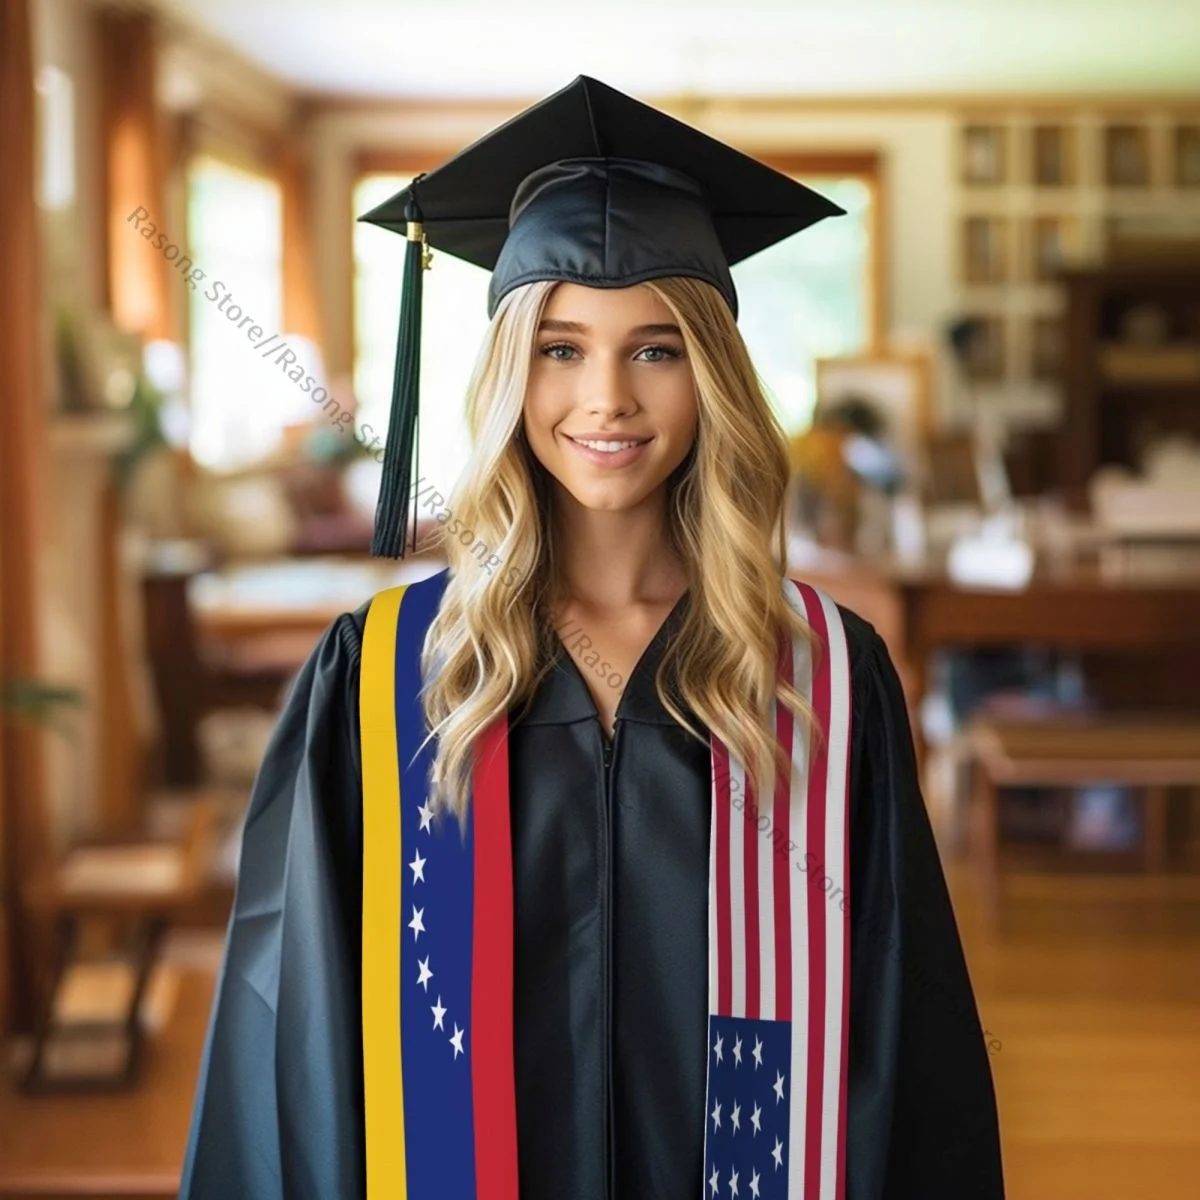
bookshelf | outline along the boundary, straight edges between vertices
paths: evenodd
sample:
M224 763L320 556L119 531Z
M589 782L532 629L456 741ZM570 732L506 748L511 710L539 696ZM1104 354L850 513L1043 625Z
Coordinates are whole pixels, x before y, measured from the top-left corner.
M958 314L980 318L987 324L986 353L967 368L970 378L987 389L977 397L1003 406L1019 392L1036 398L1036 411L1066 417L1067 277L1071 272L1154 258L1178 258L1190 243L1200 266L1200 98L1195 102L1072 103L1069 99L1052 106L960 107L954 116L952 177L957 183L951 217L956 223L951 294Z

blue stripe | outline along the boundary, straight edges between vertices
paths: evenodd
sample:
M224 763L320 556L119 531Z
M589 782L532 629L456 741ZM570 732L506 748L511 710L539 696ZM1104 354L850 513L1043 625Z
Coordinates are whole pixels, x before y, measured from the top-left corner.
M408 588L401 608L396 651L396 715L401 784L403 862L401 888L401 1036L408 1194L411 1200L473 1200L476 1193L471 1063L472 1033L470 1028L473 912L473 861L470 820L465 840L452 816L421 831L419 809L424 803L434 744L416 754L425 729L419 694L421 681L419 661L423 638L438 609L447 576L445 572ZM433 974L426 987L418 985L419 961L427 958ZM409 865L417 852L425 861L422 881L417 881ZM456 1025L463 1030L463 1053L456 1055L450 1040ZM415 935L410 926L415 908L421 911L425 931ZM438 998L445 1010L441 1028L435 1028L433 1007Z

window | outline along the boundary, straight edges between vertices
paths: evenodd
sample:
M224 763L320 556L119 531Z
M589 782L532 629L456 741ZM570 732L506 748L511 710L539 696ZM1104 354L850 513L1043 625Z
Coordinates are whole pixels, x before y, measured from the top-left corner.
M873 296L871 239L873 191L868 180L855 178L801 178L802 182L839 204L847 215L827 219L732 267L739 298L739 326L760 376L787 433L798 433L809 425L816 400L815 358L864 352L871 345Z
M37 72L36 89L40 103L40 121L41 147L38 201L45 209L56 211L68 208L74 203L76 190L75 171L75 100L72 78L57 66L45 65Z
M282 332L282 199L277 182L211 158L199 157L191 165L188 177L188 230L190 251L202 276L190 290L191 452L196 461L212 469L233 470L270 454L280 443L284 426L303 410L303 396L279 367L258 355L248 332L257 325L265 338Z
M861 178L809 179L802 180L843 206L848 215L824 221L732 268L739 295L739 325L776 411L787 432L798 432L809 424L816 397L815 358L866 351L871 342L872 283L871 278L872 184ZM486 309L488 272L435 251L432 268L424 277L422 350L420 471L445 490L456 482L468 459L465 401L466 388L488 323ZM381 434L386 427L395 352L405 240L395 233L359 222L354 230L356 390L362 421ZM406 185L412 176L373 174L361 178L354 192L354 213L367 212Z

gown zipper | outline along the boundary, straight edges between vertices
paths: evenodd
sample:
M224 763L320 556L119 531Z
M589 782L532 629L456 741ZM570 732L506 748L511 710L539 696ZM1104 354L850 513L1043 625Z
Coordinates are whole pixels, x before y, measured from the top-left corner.
M605 808L606 849L605 858L604 969L602 1043L604 1088L605 1200L614 1200L615 1166L613 1159L613 1095L611 1071L611 1001L612 979L611 929L613 877L613 833L611 783L610 771L614 745L619 727L614 723L613 740L608 739L601 723L599 727L603 754L603 785Z

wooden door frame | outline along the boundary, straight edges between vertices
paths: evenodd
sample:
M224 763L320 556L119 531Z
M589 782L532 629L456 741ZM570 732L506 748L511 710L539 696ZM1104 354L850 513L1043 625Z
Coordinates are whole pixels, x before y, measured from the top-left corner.
M870 192L869 254L867 268L869 297L868 342L863 352L874 355L885 350L890 314L887 266L889 260L886 243L885 192L883 184L883 160L881 152L872 150L851 152L825 151L761 154L761 161L791 176L857 178L866 184Z

